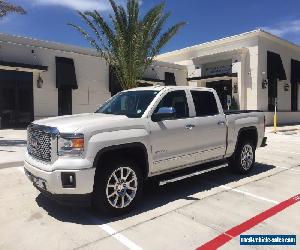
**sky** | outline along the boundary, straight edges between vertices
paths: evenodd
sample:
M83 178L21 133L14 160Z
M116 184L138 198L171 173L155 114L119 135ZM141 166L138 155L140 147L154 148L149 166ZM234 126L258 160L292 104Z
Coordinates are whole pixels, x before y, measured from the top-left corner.
M187 22L186 26L165 46L161 52L166 52L217 39L261 28L283 38L300 45L300 0L225 0L165 0L166 6L166 11L171 11L171 15L166 26L167 27L181 21ZM90 46L80 35L77 31L73 30L67 23L82 24L82 23L75 10L92 10L97 9L106 19L112 12L110 6L107 0L6 0L21 6L27 10L27 15L10 15L0 20L0 33L5 33L30 37L80 46L87 47ZM159 0L141 0L140 5L142 14L161 1ZM127 0L117 0L121 5Z

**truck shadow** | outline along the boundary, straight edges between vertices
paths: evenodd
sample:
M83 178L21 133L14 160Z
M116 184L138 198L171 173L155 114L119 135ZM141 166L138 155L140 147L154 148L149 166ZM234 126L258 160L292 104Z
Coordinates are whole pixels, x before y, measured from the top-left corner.
M25 147L27 145L27 141L25 140L0 140L0 146L3 147Z
M250 173L246 175L238 175L230 172L227 168L218 170L173 183L161 187L151 182L145 186L144 194L142 200L137 208L130 213L120 217L110 217L98 214L89 208L80 208L64 206L59 205L40 194L37 196L36 200L37 204L45 210L52 217L60 221L84 225L95 225L104 224L116 221L121 221L139 214L144 213L163 206L174 201L182 199L193 201L201 200L192 196L199 193L211 190L211 189L239 181L246 178L256 176L275 168L275 166L261 163L256 163L256 165Z

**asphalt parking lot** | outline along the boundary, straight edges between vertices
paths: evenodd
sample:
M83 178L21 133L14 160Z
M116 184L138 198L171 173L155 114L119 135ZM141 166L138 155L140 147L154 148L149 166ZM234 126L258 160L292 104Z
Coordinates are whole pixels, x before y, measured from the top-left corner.
M289 204L282 202L300 194L300 133L288 133L268 134L268 147L257 150L255 169L247 176L236 175L224 169L160 187L154 187L149 185L146 189L142 203L137 210L121 218L109 218L98 215L88 208L73 208L60 206L48 200L39 194L25 176L21 166L0 169L0 249L152 249L195 249L204 245L203 249L212 249L213 244L217 244L222 249L283 249L279 246L270 247L240 246L239 232L246 234L296 234L298 239L297 246L290 249L299 249L300 225L300 203L297 197Z

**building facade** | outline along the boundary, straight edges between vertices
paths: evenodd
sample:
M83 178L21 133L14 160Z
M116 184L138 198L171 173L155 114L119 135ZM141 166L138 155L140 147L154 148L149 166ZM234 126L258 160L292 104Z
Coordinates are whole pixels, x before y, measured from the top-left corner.
M300 123L300 47L294 44L261 30L256 30L250 32L182 49L159 55L153 63L146 71L143 78L138 81L141 86L158 84L163 85L188 85L210 87L216 90L225 109L261 110L266 113L267 123L272 125L275 106L278 112L278 124ZM62 44L15 36L0 34L0 127L4 128L24 126L34 120L52 116L92 112L109 98L121 89L111 67L99 56L95 50Z
M110 72L109 67L103 59L94 50L56 43L15 36L0 34L0 128L23 127L32 121L38 119L55 116L90 112L94 112L97 108L115 93L114 78ZM153 84L187 84L187 71L185 66L177 65L166 62L154 62L145 73L144 78L140 80L142 85Z
M190 47L163 54L157 57L158 60L183 65L187 67L188 73L188 81L190 85L210 87L215 88L218 93L224 108L228 108L228 103L234 109L238 108L248 110L260 110L265 112L267 120L267 124L272 124L275 107L276 104L278 112L278 120L279 124L295 123L300 123L300 47L294 44L282 39L262 30L256 30L250 32Z

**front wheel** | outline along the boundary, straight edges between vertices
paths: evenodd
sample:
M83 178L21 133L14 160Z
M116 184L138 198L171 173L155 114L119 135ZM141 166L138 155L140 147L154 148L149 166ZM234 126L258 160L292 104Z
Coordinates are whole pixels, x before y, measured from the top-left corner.
M142 190L143 183L142 174L137 164L133 161L128 160L124 159L119 161L106 161L103 167L103 170L98 169L96 174L94 190L93 202L97 209L103 212L113 215L120 215L129 212L137 203L140 198Z
M252 142L248 141L244 140L246 141L239 142L234 153L229 160L230 165L234 171L243 174L250 172L254 165L255 161L255 147L254 147Z

